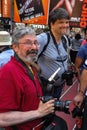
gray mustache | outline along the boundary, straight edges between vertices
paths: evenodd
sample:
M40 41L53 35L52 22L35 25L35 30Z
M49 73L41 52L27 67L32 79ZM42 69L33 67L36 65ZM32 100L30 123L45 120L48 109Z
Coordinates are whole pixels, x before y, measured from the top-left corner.
M36 54L37 56L38 51L31 50L33 51L28 51L27 50L26 55L31 54Z

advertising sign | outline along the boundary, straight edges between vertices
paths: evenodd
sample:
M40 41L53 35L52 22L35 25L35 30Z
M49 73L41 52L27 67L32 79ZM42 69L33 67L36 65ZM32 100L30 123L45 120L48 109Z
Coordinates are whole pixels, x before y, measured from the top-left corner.
M44 15L44 9L43 11L42 1L40 0L16 0L18 10L20 18L21 21L33 18Z
M14 0L14 21L17 22L29 23L40 24L47 24L48 13L49 11L48 12L49 8L49 0Z
M82 27L82 28L86 26L87 26L87 0L65 0L67 1L63 0L14 0L14 21L17 22L27 23L34 24L41 24L45 25L48 24L48 18L49 12L59 7L65 8L68 12L70 16L70 26L73 27Z
M50 0L50 11L51 11L59 7L65 8L68 12L70 17L70 26L73 27L80 27L80 20L82 12L83 1L86 2L87 0L65 0L67 1L63 0L56 0L52 1L54 0ZM87 6L87 4L85 9L86 11ZM86 15L87 17L87 12Z
M80 27L84 28L87 27L87 0L84 0L83 3L81 12L80 23Z

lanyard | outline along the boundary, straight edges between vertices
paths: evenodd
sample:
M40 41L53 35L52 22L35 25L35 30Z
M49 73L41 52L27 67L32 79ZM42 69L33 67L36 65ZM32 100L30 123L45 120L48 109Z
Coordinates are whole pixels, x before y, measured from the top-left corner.
M40 98L41 97L39 92L38 91L35 80L34 79L34 73L32 73L31 69L29 69L27 65L15 54L14 56L16 59L17 61L18 59L18 63L19 62L23 65L27 72L29 77L33 82L36 90L37 96L38 97Z
M54 44L57 50L59 56L60 56L62 64L64 68L65 71L64 61L63 61L61 56L60 53L56 40L52 32L50 31L53 41Z

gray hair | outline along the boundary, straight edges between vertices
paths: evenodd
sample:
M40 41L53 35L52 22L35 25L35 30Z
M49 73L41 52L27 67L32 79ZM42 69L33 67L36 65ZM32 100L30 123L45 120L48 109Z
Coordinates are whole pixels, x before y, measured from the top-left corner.
M35 30L30 27L20 27L22 28L18 28L13 31L12 40L12 44L19 44L19 39L20 39L24 36L28 34L31 35L36 35L36 34Z

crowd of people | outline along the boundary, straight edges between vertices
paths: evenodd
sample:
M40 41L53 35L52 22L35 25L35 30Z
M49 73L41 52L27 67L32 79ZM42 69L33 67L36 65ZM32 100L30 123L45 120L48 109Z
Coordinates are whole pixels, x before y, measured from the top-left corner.
M65 84L65 79L62 78L62 75L69 69L68 66L69 61L73 62L73 63L78 74L79 90L77 94L73 99L73 105L77 106L83 110L84 108L83 115L83 122L81 128L78 130L87 130L87 95L86 91L87 87L87 56L86 52L87 44L83 45L83 40L80 33L76 33L75 38L71 40L67 39L67 34L69 31L69 23L70 17L68 11L63 8L56 8L51 11L49 15L48 25L50 30L47 32L43 32L37 35L36 34L35 30L30 27L24 27L18 28L14 30L12 36L6 31L0 31L0 127L4 128L7 130L35 130L35 127L46 119L45 117L56 116L55 111L55 107L54 105L56 100L59 100L62 92L62 90ZM65 120L57 116L57 120L58 124L55 129L62 130L68 130ZM55 80L54 78L51 80L53 84L51 88L47 88L47 85L51 76L58 70L59 69ZM52 96L53 98L49 100L44 103L43 100L43 96ZM84 100L84 107L81 107ZM85 40L86 38L86 28L85 30ZM41 128L38 130L42 130L42 126Z

